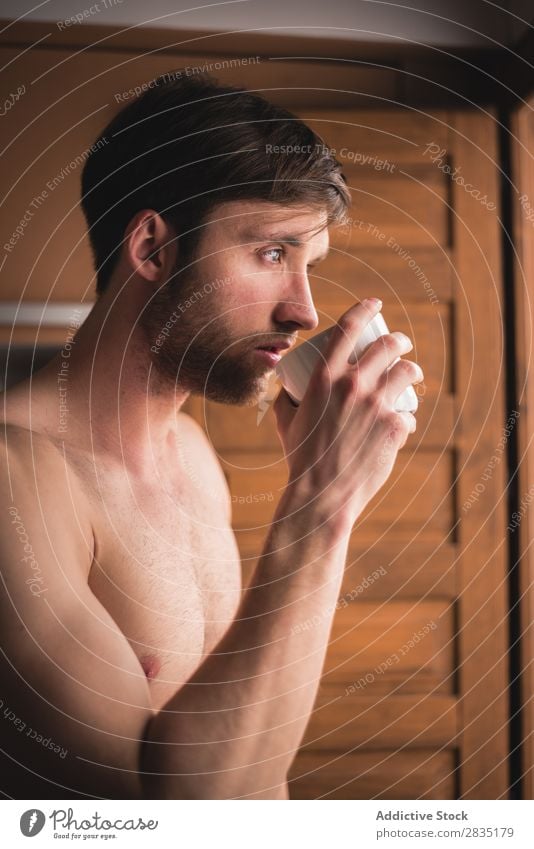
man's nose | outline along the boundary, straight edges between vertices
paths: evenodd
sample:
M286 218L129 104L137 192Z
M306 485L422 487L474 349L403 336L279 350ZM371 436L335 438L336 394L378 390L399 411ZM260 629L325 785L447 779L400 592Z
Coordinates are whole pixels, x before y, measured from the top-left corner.
M277 323L294 323L302 330L313 330L319 325L319 319L312 298L307 275L299 275L293 274L289 279L286 293L283 299L278 300L273 317Z

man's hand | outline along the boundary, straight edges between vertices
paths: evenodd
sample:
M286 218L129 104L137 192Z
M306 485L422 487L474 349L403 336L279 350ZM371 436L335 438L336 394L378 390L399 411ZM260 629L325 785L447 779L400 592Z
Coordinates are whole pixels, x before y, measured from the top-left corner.
M328 511L343 517L351 527L366 505L389 477L399 450L417 427L413 413L394 411L395 400L409 385L423 380L423 372L416 363L401 359L387 371L396 358L409 351L413 346L407 337L397 332L384 335L371 344L354 365L350 362L354 347L365 326L379 310L379 304L371 299L354 306L341 316L330 337L327 349L315 368L300 406L296 409L285 390L281 391L274 405L278 432L284 448L289 469L289 485L294 484L311 499L322 501Z

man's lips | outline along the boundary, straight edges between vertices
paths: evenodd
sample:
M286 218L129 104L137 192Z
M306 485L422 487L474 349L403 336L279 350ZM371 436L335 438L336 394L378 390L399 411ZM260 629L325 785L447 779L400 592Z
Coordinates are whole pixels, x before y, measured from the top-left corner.
M253 352L272 368L276 366L282 357L280 353L274 349L255 348Z
M258 346L254 349L257 353L265 361L273 368L275 367L282 357L282 351L286 350L292 346L292 342L286 340L281 342L279 340L271 345Z
M271 352L278 354L282 351L291 348L293 343L289 341L284 341L282 342L278 341L271 344L256 346L256 350L263 350Z

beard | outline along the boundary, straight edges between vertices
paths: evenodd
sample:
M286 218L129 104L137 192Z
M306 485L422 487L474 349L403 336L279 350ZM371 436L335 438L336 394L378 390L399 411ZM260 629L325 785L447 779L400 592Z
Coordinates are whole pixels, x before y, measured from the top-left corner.
M145 308L140 320L149 346L157 393L164 393L177 388L219 403L246 406L253 406L267 390L271 372L254 360L253 348L262 343L267 331L249 332L245 338L235 336L224 315L217 315L217 289L204 294L203 283L190 273L178 283L174 281L164 285ZM231 309L227 315L234 315L236 311Z

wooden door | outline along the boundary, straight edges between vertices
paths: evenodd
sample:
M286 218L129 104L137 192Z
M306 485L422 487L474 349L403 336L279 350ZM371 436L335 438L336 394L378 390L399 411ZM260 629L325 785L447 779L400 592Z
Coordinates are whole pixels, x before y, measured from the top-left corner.
M400 108L385 110L297 110L340 155L353 193L352 223L332 237L333 254L311 278L322 330L355 300L371 295L380 296L389 328L405 331L416 346L409 356L422 364L426 379L420 393L417 435L400 454L393 474L356 525L315 711L291 773L291 798L496 798L507 793L506 547L504 506L505 454L502 449L504 414L496 127L493 115L448 110L421 113ZM219 452L234 496L234 526L249 577L287 474L269 408L233 409L196 400L190 406Z

